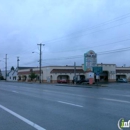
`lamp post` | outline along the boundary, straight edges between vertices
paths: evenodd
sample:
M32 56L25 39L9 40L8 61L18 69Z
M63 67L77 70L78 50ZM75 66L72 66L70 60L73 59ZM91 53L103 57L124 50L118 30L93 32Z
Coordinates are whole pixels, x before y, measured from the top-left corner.
M42 61L42 46L44 46L46 45L41 43L36 45L40 46L40 58L39 62L40 70L40 84L41 82L41 77L42 71L41 73Z
M41 74L40 76L40 69L41 71L40 66L40 62L38 60L39 64L39 83L41 83L41 77L40 79ZM35 53L39 55L41 55L37 52L33 52L31 53Z
M43 81L41 80L42 76L41 78L42 73L41 69L42 65L42 46L46 45L44 44L40 44L42 43L38 44L36 44L40 46L40 53L36 52L32 52L32 53L36 53L39 54L40 58L39 56L39 76L40 74L39 79L39 83L41 83Z
M19 67L19 61L20 61L19 57L17 57L17 70Z

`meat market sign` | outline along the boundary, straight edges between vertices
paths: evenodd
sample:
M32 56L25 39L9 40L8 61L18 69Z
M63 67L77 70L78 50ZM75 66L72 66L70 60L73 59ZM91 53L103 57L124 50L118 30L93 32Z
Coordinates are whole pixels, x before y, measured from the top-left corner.
M88 51L88 52L84 54L84 71L92 71L92 68L96 66L97 66L97 54L92 50Z

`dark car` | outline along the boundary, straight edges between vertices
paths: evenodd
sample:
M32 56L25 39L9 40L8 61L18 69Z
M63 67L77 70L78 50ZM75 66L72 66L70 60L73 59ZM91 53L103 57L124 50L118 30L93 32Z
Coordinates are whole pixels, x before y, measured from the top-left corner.
M89 83L89 80L87 79L88 80L84 79L80 79L82 80L78 80L77 79L76 84Z
M117 82L123 83L127 83L127 80L124 78L120 78L122 79L118 79Z

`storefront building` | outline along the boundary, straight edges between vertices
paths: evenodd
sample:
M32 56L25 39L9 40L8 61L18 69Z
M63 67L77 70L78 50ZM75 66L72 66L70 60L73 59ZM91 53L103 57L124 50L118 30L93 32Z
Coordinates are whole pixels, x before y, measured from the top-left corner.
M63 66L46 66L41 68L41 78L40 75L40 70L37 66L37 68L33 67L25 69L19 70L18 71L18 81L22 81L26 82L33 81L38 82L40 78L41 79L43 83L72 83L74 78L75 76L77 80L84 79L88 79L88 73L92 72L92 68L95 67L102 67L102 71L99 75L99 78L100 82L116 82L117 79L122 78L126 78L129 82L130 80L130 67L117 67L116 64L102 64L104 63L98 64L97 61L97 55L93 50L87 51L89 52L84 53L84 64L83 64L80 66L67 66L69 65ZM35 76L35 78L30 78L30 75L33 73ZM94 75L93 79L95 80L95 78L97 74L92 74Z
M63 82L61 81L68 83L72 83L75 74L74 71L74 66L45 66L47 67L42 67L42 73L41 78L43 83L56 83L60 81ZM103 82L116 82L117 79L122 78L126 78L129 82L130 80L130 67L116 67L116 65L114 64L106 64L100 63L102 64L97 64L97 66L102 66L103 70L103 71L100 75L100 81ZM32 68L30 69L23 69L18 71L18 81L27 82L31 82L29 74L30 75L33 71L37 76L33 81L35 82L39 82L39 68ZM87 73L91 72L89 71L84 71L83 68L84 65L80 66L76 66L76 75L78 78L79 79L87 79Z

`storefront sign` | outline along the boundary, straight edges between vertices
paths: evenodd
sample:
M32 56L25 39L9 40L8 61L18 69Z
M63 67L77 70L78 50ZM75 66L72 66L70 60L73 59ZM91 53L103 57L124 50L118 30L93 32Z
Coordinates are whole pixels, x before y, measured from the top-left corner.
M88 52L84 54L84 71L91 70L92 72L92 67L97 66L97 54L93 51L92 50L88 51Z

